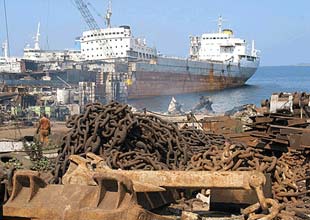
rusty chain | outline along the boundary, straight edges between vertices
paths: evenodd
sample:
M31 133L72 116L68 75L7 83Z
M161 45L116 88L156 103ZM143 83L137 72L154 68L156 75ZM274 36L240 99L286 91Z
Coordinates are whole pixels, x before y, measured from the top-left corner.
M83 114L73 116L67 122L67 127L71 129L64 137L56 162L53 183L60 183L63 175L66 171L69 163L68 159L71 154L85 156L87 152L92 152L103 157L111 168L131 170L141 169L148 170L185 170L230 171L255 170L271 174L272 180L273 198L280 202L282 211L278 216L282 218L290 215L286 204L294 204L301 201L301 197L307 193L305 187L306 171L309 167L306 155L299 152L290 152L276 155L263 149L254 148L238 143L232 143L220 135L205 132L201 130L190 128L179 129L174 123L166 121L157 116L133 113L129 106L113 102L106 105L95 103L87 105ZM254 213L260 208L255 204L243 212L251 219L262 218L262 213ZM269 208L269 218L275 211L276 207L271 201L267 201Z

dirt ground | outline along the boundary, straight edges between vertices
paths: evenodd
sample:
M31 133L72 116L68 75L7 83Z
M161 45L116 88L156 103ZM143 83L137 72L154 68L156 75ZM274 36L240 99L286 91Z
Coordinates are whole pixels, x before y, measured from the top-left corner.
M34 136L36 135L36 131L37 129L35 124L34 126L30 127L20 127L12 126L0 127L0 140L19 140L26 136ZM54 143L58 143L59 141L62 137L68 130L66 127L64 122L52 122L51 121L52 125L50 140L54 142Z

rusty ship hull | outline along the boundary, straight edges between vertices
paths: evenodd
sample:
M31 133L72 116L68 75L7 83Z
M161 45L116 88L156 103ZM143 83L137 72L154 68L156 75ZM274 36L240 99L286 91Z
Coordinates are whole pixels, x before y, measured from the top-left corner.
M228 64L203 61L194 61L163 58L154 63L134 63L131 79L132 83L128 87L128 99L136 99L155 96L170 95L201 92L219 90L241 86L255 73L259 64L258 61L256 62L245 60L241 63L237 64L228 63Z

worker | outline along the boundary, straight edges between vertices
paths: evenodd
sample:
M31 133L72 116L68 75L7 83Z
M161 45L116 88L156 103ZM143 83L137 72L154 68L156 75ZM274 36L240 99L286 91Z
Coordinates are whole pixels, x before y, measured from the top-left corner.
M44 144L48 143L48 136L50 135L51 131L51 125L50 121L47 117L45 113L43 113L40 120L39 119L39 124L37 130L37 135L39 132L40 137L40 141L43 145Z

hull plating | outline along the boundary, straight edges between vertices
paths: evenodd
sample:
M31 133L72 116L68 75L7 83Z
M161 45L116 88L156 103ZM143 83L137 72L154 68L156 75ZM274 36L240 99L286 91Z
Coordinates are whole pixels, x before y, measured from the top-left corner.
M142 98L154 96L168 95L172 95L190 93L209 91L219 90L227 88L237 87L243 85L255 72L257 68L247 67L240 67L238 73L231 73L225 69L220 71L213 68L207 71L206 70L206 74L176 73L168 72L136 71L133 76L133 81L132 85L128 87L128 98L131 99Z

